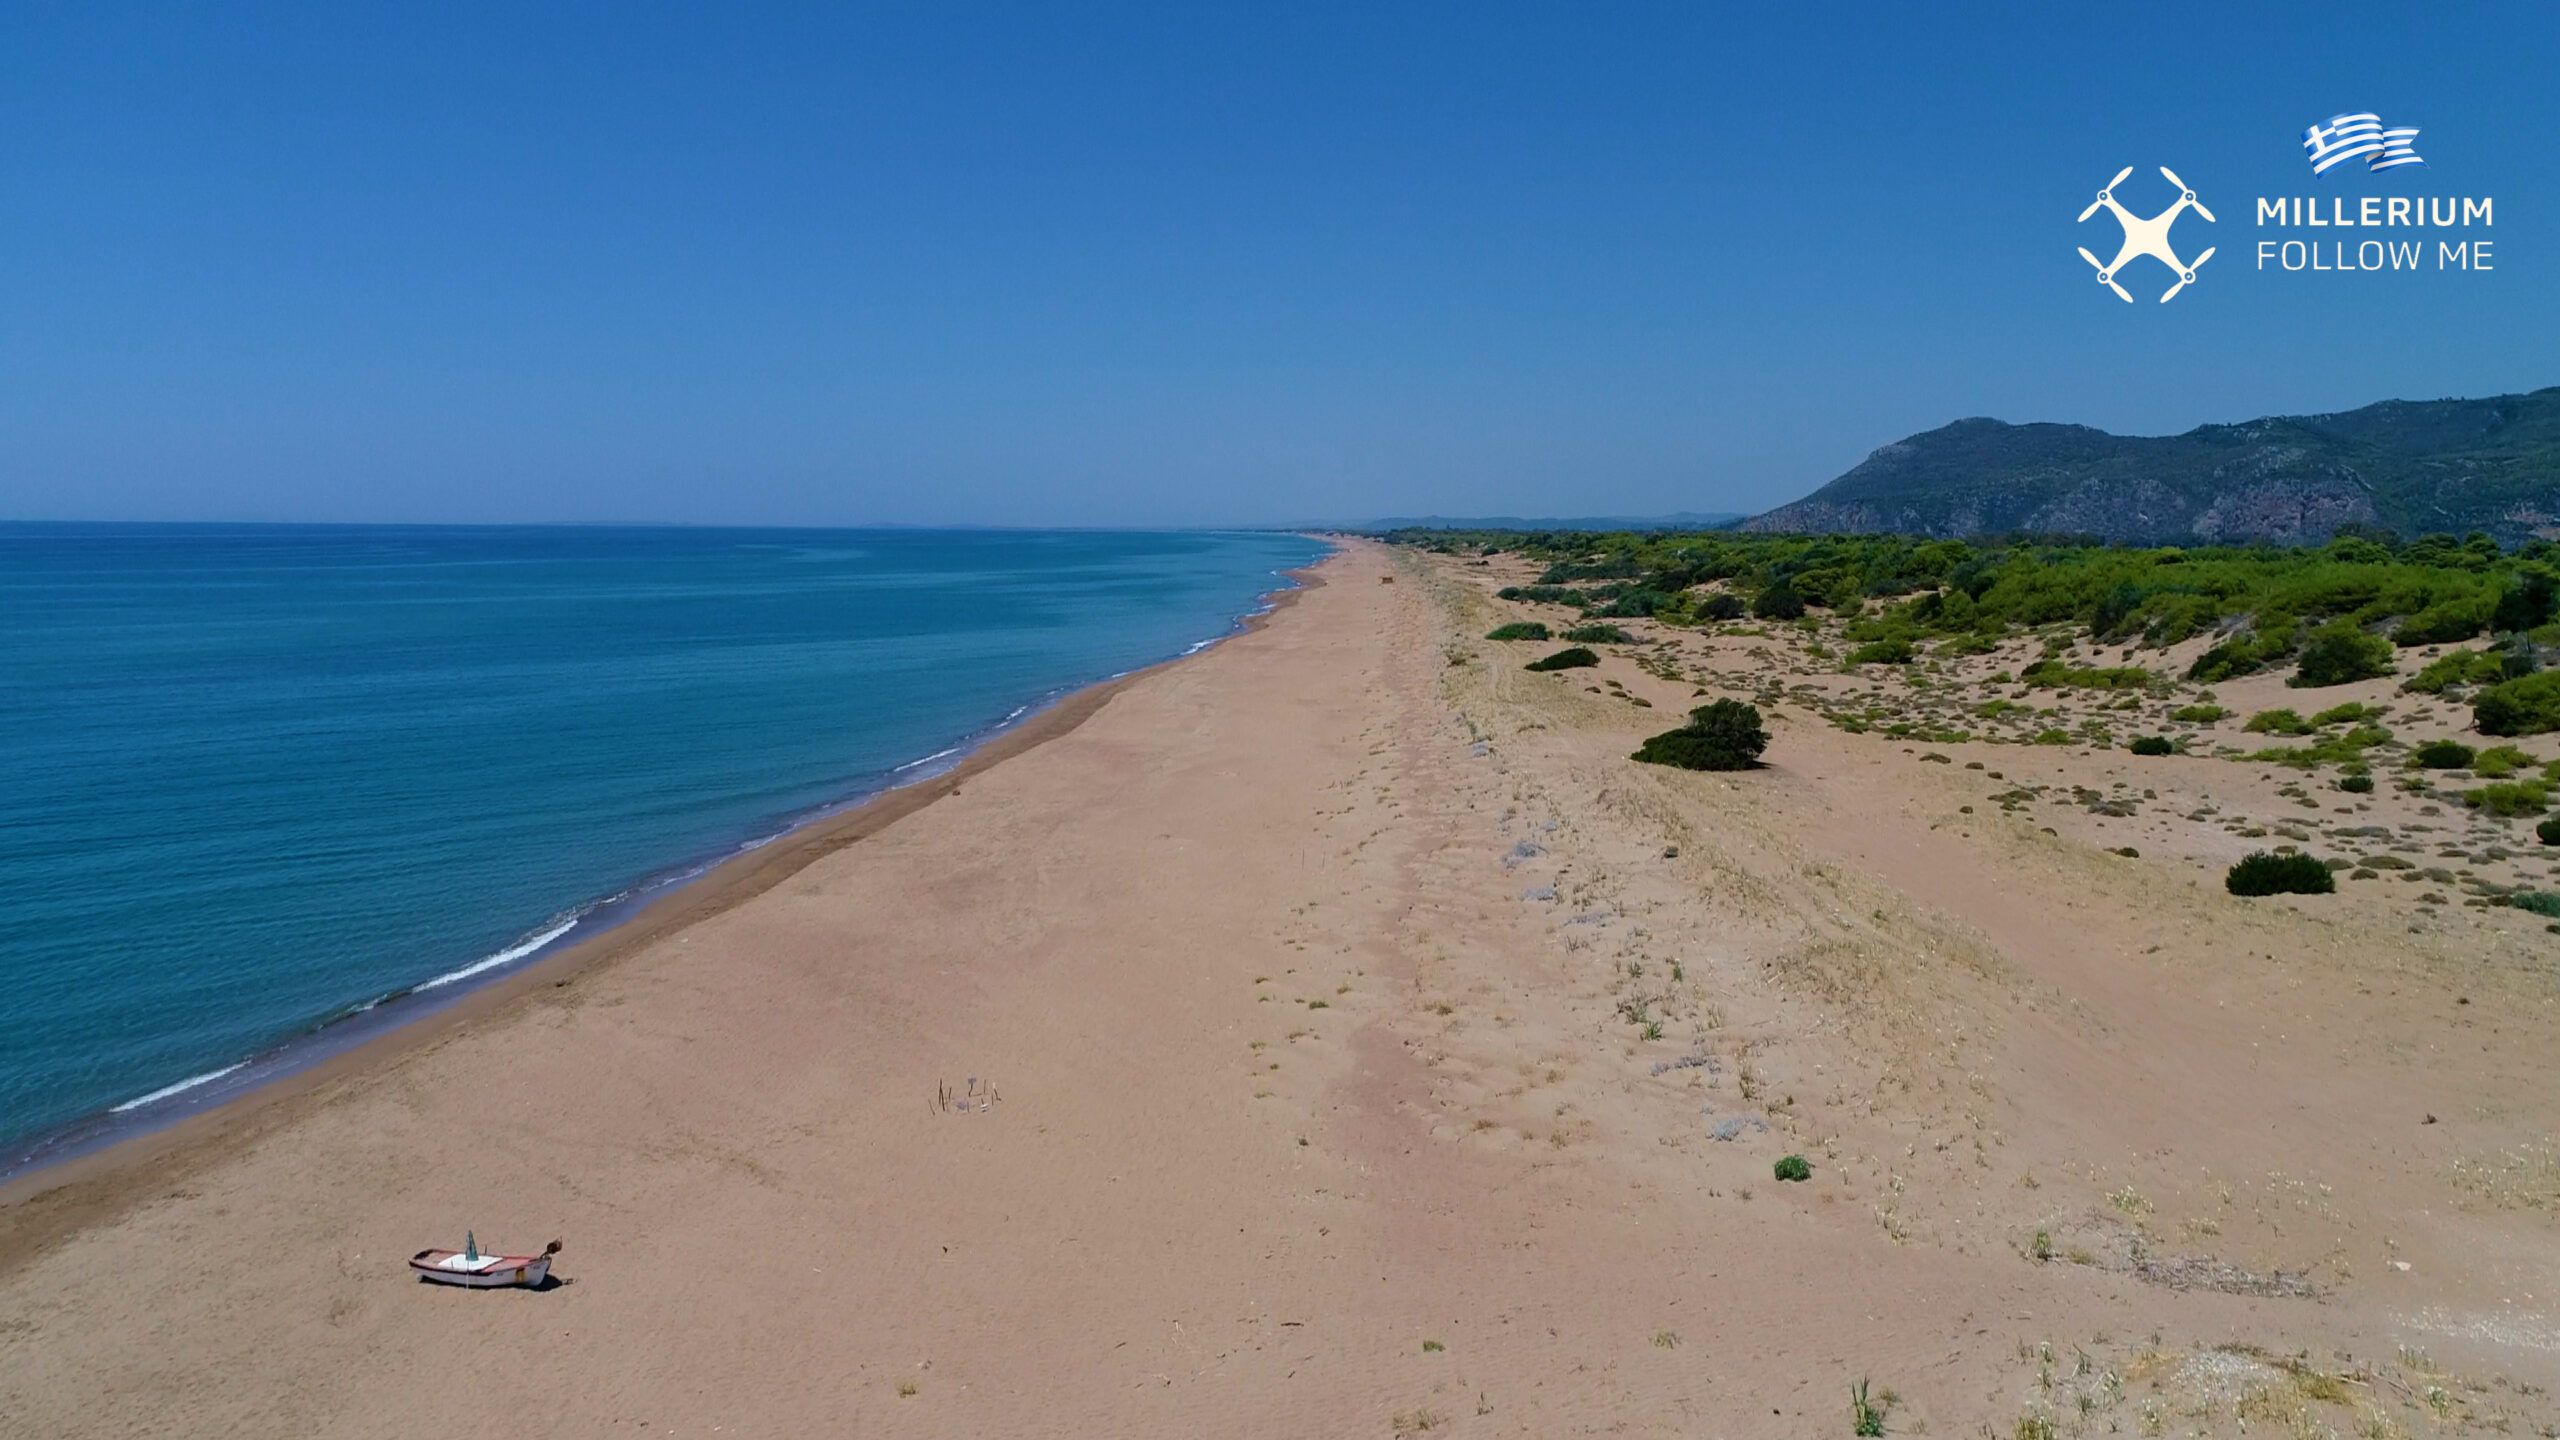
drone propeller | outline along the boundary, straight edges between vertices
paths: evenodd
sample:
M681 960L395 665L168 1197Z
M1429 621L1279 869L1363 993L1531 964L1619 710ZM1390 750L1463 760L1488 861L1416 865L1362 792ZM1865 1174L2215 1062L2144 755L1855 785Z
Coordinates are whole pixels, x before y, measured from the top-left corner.
M2081 221L2085 221L2110 199L2113 188L2131 174L2133 166L2126 166L2098 194L2097 198L2077 217Z
M2131 296L2118 284L2102 262L2084 247L2079 247L2077 252L2097 270L2097 279L2108 286L2130 304Z
M2078 253L2103 275L2106 267L2085 247L2078 247Z
M2182 192L2182 198L2207 221L2213 222L2216 218L2202 203L2191 188L2186 186L2178 176L2163 165L2159 172Z
M2197 257L2195 261L2180 273L2180 278L2162 295L2160 303L2166 303L2195 278L2196 272L2215 252L2214 248L2209 247Z

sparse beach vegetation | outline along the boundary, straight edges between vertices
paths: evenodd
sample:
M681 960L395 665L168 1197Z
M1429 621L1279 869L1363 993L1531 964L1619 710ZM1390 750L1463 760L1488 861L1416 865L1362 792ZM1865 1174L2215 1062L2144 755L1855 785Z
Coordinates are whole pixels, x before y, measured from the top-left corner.
M2251 854L2231 867L2224 880L2228 891L2235 896L2255 897L2279 894L2326 894L2336 890L2333 872L2319 860L2299 853L2260 852Z
M1527 664L1522 668L1535 672L1547 672L1598 666L1599 658L1594 651L1576 645Z

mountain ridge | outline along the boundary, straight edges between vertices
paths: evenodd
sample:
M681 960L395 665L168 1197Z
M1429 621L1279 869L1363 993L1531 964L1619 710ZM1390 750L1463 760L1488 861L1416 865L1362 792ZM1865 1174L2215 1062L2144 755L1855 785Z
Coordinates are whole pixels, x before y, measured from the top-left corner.
M2156 543L2317 543L2346 525L2376 526L2402 533L2486 531L2505 543L2560 536L2560 386L2476 399L2387 400L2349 411L2205 425L2172 437L2121 436L2083 425L1967 418L1888 444L1810 495L1739 523L1745 532L1898 532L1945 538L2024 532L2095 534L2109 541Z

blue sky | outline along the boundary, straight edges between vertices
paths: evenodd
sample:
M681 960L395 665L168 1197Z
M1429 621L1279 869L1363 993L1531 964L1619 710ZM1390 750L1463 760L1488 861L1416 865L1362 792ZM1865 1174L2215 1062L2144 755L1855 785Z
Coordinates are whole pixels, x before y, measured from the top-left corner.
M1251 525L1405 513L1618 514L1768 507L1820 485L1877 445L1960 416L2079 421L2125 432L2560 383L2560 177L2547 98L2560 16L2549 4L2412 6L1882 7L1787 15L1741 6L590 6L7 6L0 39L0 518ZM2496 271L2343 276L2254 272L2255 195L2492 195ZM2073 217L2118 167L2139 212L2174 198L2155 166L2174 167L2219 218L2178 222L2182 253L2218 246L2195 286L2164 307L2165 269L2139 261L2128 306L2099 288L2074 246L2112 255L2116 227ZM2420 127L2425 169L2309 175L2300 127L2349 109Z

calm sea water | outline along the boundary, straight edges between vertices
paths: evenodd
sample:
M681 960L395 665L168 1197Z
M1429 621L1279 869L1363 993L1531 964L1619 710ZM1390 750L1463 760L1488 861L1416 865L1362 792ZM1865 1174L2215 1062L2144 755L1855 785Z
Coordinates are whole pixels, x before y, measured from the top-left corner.
M0 1169L67 1125L97 1130L145 1096L240 1064L399 993L595 928L641 887L666 883L818 809L890 784L1064 690L1169 657L1222 634L1323 546L1300 537L1246 534L307 527L0 526L0 1141ZM152 1105L199 1101L254 1069Z

